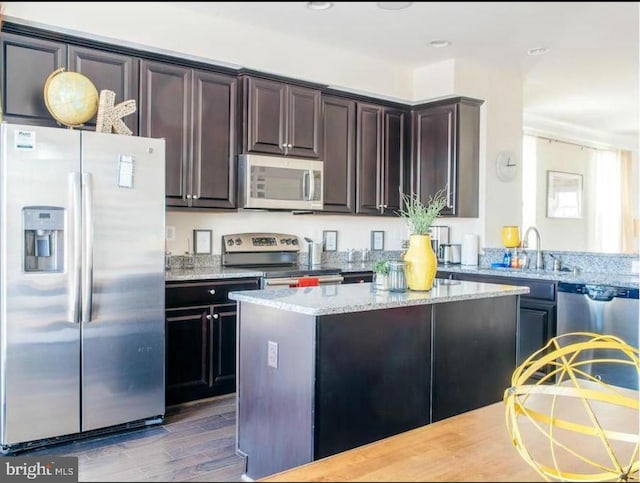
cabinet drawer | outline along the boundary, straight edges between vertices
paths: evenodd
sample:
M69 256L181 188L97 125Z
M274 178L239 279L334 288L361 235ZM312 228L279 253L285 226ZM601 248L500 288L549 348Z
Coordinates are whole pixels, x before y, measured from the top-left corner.
M530 290L529 294L522 296L528 298L532 298L551 301L555 301L556 297L556 286L555 282L541 281L531 281L529 280L522 284L529 286Z
M234 279L214 280L194 282L170 282L166 284L165 295L165 300L166 308L183 307L202 305L208 305L234 303L228 299L228 293L234 291L259 289L259 280L257 279Z
M363 272L342 272L343 280L343 284L373 282L373 272L369 271L365 271Z

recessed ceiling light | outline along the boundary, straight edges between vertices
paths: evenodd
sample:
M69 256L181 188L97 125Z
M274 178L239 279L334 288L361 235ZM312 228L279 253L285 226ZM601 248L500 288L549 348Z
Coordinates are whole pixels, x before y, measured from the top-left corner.
M532 48L527 51L528 56L537 56L546 54L550 52L550 49L546 47L540 47L536 48Z
M332 7L334 3L330 2L307 2L306 6L310 9L315 10L326 10Z
M377 2L377 6L382 9L389 10L399 10L407 8L412 5L413 2Z
M437 39L439 40L433 40L428 43L429 46L436 48L441 48L446 47L451 45L451 42L447 40Z

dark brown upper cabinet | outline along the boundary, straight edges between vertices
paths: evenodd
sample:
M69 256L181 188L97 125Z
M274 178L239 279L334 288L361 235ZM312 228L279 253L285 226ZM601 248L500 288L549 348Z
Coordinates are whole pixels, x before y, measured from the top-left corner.
M135 100L138 106L139 78L139 59L124 55L89 48L70 45L68 49L68 70L81 73L89 78L94 84L99 92L105 89L113 91L115 95L115 104L128 100ZM131 129L134 136L138 134L138 111L122 118L123 122ZM87 126L95 127L96 123L96 116L86 123Z
M419 195L421 202L426 203L440 189L446 189L448 203L440 214L461 217L478 217L479 171L479 125L481 100L457 97L452 99L416 107L412 115L413 130L412 134L413 158L411 165L410 184L411 190Z
M57 126L56 122L49 113L44 102L43 90L46 79L53 71L66 65L66 44L58 42L27 37L3 32L0 40L2 47L2 97L3 119L10 122L48 126Z
M167 207L218 208L235 208L236 138L235 134L236 112L237 79L233 76L157 62L142 61L140 71L141 136L165 138L166 144L166 191Z
M378 214L395 215L400 208L400 194L403 178L405 151L405 135L406 115L404 111L373 104L359 103L357 107L357 148L356 152L357 166L357 196L356 213L363 214Z
M338 97L322 96L323 128L324 194L323 212L355 213L355 180L356 174L355 153L356 105L355 101Z
M2 43L2 95L5 121L48 126L58 126L49 113L45 105L43 91L46 79L55 70L63 67L70 71L80 72L89 78L94 84L97 90L109 89L116 93L116 103L129 99L138 100L138 58L112 53L107 51L7 33L3 33L0 39ZM126 125L132 130L134 135L138 135L138 113L122 118ZM85 124L90 128L95 128L95 117Z
M319 90L268 80L250 77L244 77L244 152L270 154L320 159L321 135L321 94Z

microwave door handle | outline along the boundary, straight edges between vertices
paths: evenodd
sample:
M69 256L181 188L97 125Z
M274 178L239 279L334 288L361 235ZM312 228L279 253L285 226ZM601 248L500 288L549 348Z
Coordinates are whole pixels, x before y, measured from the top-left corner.
M312 169L308 169L309 185L309 192L308 201L313 201L315 194L315 182L314 173Z
M302 199L306 200L309 199L307 193L309 190L308 185L308 181L309 171L305 171L303 176L302 185Z

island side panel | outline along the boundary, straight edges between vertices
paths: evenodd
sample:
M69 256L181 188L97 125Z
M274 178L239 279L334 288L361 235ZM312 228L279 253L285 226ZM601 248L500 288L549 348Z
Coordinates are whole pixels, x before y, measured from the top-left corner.
M502 400L504 391L510 386L511 376L516 366L516 330L519 313L519 296L505 296L492 298L438 304L434 304L433 335L433 358L432 423L439 420Z
M314 459L321 458L427 424L430 416L430 369L431 305L425 305L324 316L318 317L315 414L315 442Z
M238 419L238 449L247 456L246 475L254 480L313 460L313 396L315 317L239 301L238 332ZM277 343L277 368L269 366L268 342Z

